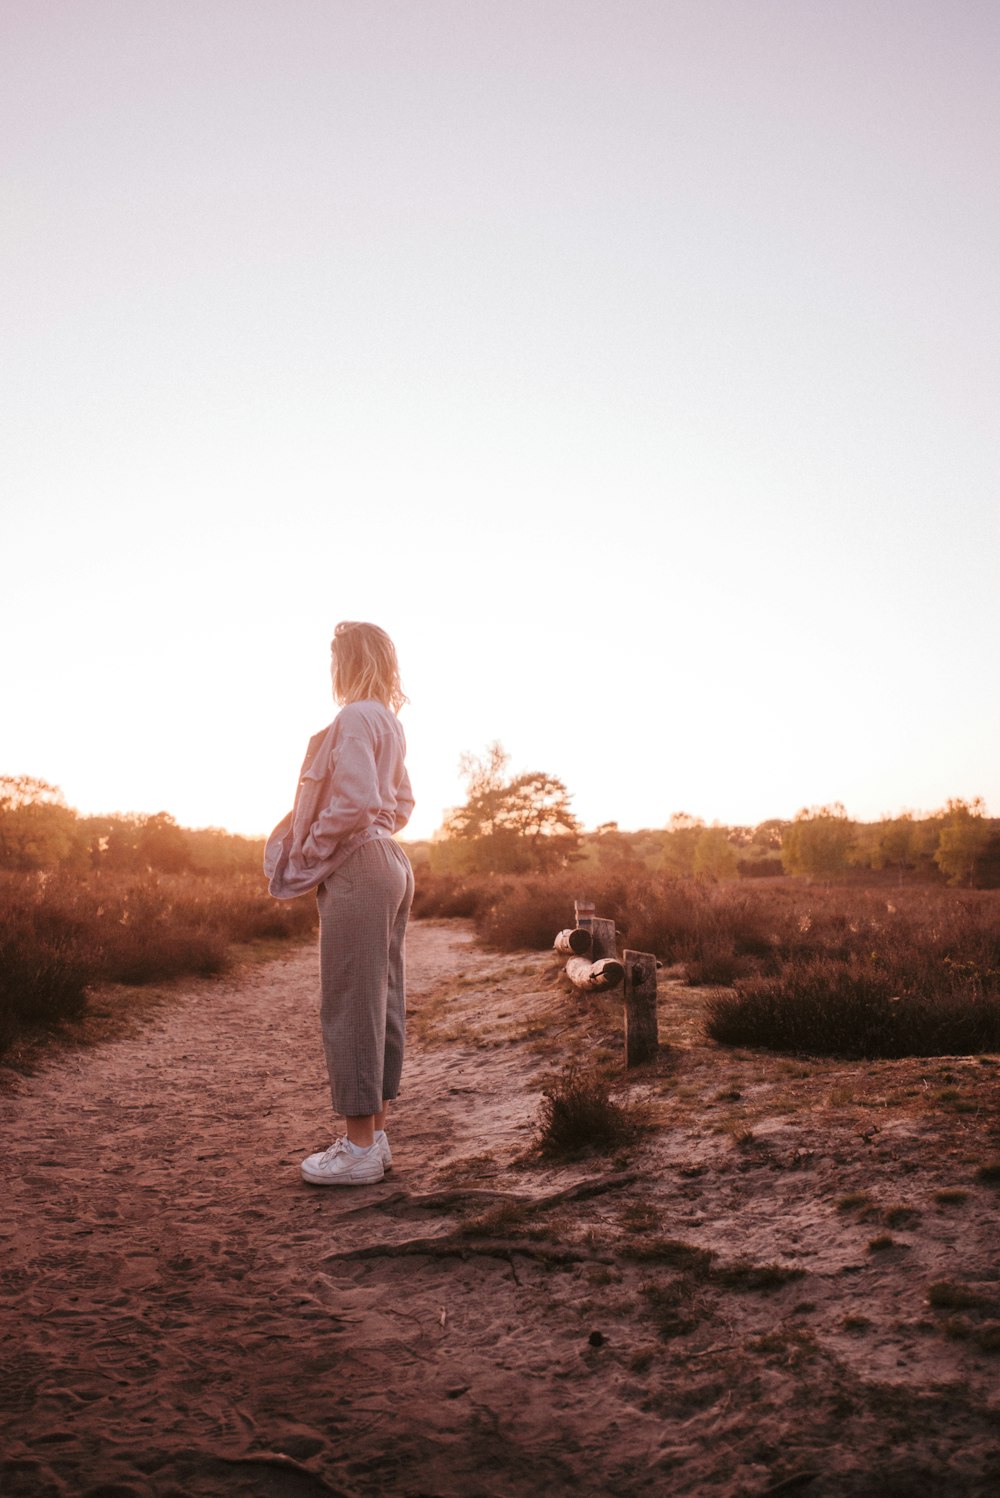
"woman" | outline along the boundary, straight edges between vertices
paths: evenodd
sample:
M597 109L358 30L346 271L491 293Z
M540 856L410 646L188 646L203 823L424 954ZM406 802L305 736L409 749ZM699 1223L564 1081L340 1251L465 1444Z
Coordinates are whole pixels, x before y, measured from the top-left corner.
M406 742L397 715L404 701L395 649L386 632L369 623L345 622L337 624L330 650L333 694L341 709L330 726L310 739L293 809L268 838L263 862L272 895L287 899L316 888L320 923L321 1026L334 1110L346 1117L346 1135L302 1162L302 1178L316 1185L360 1185L378 1182L392 1163L385 1127L386 1104L397 1096L403 1059L405 1008L404 941L414 882L407 857L391 836L408 822L414 803L404 760Z

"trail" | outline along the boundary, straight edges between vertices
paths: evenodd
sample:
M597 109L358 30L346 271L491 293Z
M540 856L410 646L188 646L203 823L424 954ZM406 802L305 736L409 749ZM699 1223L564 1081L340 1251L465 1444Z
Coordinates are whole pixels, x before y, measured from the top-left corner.
M1000 1136L993 1057L875 1063L797 1062L705 1044L698 995L677 980L662 985L661 1036L674 1042L630 1086L655 1125L626 1156L524 1166L547 1076L569 1058L620 1064L620 998L568 995L545 954L501 956L479 950L464 922L414 922L408 941L410 1019L403 1095L389 1120L396 1167L384 1183L365 1189L311 1189L299 1180L299 1159L330 1142L332 1122L318 1031L318 958L312 945L222 979L185 982L133 1035L58 1054L0 1094L0 1493L5 1498L443 1498L659 1498L744 1498L793 1489L815 1498L883 1498L888 1493L986 1498L1000 1481L996 1371L1000 1318L996 1257L998 1190L976 1172ZM935 1310L927 1287L947 1279L966 1297Z
M308 1188L299 1180L298 1161L332 1138L332 1120L317 1032L317 957L310 946L232 980L198 983L137 1035L56 1058L0 1102L3 1136L2 1405L4 1426L2 1493L75 1494L113 1483L121 1494L358 1492L462 1491L460 1475L436 1485L432 1448L464 1440L479 1420L454 1389L473 1378L466 1355L457 1373L449 1351L471 1292L461 1267L451 1290L446 1278L425 1306L396 1269L326 1271L323 1255L393 1231L382 1213L358 1209L391 1192L419 1190L450 1161L468 1153L467 1118L475 1107L496 1146L529 1137L528 1112L502 1100L506 1068L410 1045L403 1097L390 1124L397 1164L384 1186L341 1192ZM408 940L412 1009L447 978L495 967L462 930L415 923ZM493 1423L484 1393L497 1377L487 1354L477 1403L487 1447ZM484 1455L477 1434L462 1469L478 1469ZM484 1270L489 1281L511 1276L503 1265Z

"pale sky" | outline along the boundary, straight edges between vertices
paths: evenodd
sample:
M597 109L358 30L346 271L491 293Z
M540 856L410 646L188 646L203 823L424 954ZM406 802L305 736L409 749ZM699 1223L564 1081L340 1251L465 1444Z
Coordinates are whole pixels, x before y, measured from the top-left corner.
M289 807L306 738L331 718L328 641L338 618L373 619L395 637L411 702L403 714L418 805L410 833L426 837L461 795L457 759L499 737L519 769L561 776L585 825L663 826L673 811L744 824L836 799L859 819L979 795L1000 815L1000 440L1000 5L990 0L84 0L2 0L0 40L3 577L0 770L53 780L80 810L170 811L183 823L264 833Z

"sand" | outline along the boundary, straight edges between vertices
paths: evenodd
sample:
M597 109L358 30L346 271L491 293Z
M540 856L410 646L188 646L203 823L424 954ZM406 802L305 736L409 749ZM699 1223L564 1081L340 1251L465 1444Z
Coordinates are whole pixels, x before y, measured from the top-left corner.
M378 1187L336 1191L303 1185L297 1162L333 1136L317 1031L317 959L311 945L220 980L187 982L134 1034L50 1056L32 1076L7 1076L3 1092L0 1494L119 1498L208 1498L235 1494L514 1498L522 1494L984 1495L1000 1490L998 1188L976 1172L999 1152L996 1058L848 1066L720 1050L700 1037L701 995L668 978L662 985L660 1061L631 1080L630 1097L646 1104L651 1127L629 1151L557 1165L531 1154L545 1079L567 1058L614 1060L621 1042L616 999L578 1000L543 955L501 956L477 948L464 922L415 922L410 937L411 1041L404 1092L390 1125L396 1168Z

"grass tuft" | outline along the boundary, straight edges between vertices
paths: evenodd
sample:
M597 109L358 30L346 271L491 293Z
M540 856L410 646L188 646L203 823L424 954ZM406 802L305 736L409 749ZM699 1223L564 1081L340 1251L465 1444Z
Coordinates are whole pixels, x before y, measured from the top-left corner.
M570 1159L590 1150L613 1150L633 1142L644 1126L645 1120L640 1110L633 1105L612 1099L608 1080L597 1072L585 1072L572 1065L561 1077L544 1090L536 1147L543 1156L553 1159Z

